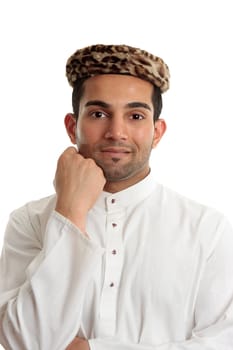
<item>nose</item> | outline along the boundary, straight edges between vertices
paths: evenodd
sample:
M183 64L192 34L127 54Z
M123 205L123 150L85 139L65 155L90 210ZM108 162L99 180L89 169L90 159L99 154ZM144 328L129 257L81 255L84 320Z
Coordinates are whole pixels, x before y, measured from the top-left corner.
M112 116L109 120L107 131L106 130L105 137L106 139L119 140L125 140L128 138L127 135L127 128L124 119L119 116Z

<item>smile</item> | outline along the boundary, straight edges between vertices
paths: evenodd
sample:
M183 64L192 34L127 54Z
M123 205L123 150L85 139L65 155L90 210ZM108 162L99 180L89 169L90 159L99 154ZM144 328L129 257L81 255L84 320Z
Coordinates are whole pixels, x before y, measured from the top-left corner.
M122 157L127 155L131 153L128 149L122 148L112 147L110 148L105 148L101 150L101 152L104 156L111 157Z

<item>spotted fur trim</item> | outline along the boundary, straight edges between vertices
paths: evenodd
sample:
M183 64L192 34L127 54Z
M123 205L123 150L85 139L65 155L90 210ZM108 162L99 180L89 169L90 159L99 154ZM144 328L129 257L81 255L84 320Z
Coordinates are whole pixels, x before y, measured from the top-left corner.
M66 66L66 74L69 84L73 87L76 81L81 78L87 78L101 74L124 74L134 76L150 82L160 88L161 92L165 92L169 87L169 80L170 76L168 67L162 59L149 53L146 51L126 45L105 45L99 44L97 45L90 46L77 50L68 60Z

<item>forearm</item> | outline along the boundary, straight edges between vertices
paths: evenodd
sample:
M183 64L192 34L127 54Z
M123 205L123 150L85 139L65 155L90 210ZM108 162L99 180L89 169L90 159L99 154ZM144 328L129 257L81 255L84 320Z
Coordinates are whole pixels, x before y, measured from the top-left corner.
M1 331L0 338L4 346L8 349L40 350L53 349L64 349L75 336L79 327L83 301L85 294L86 287L94 273L96 265L100 262L102 254L102 250L85 237L72 225L59 220L59 216L54 212L48 223L45 239L45 245L39 262L35 260L29 267L27 271L27 280L15 293L14 297L11 296L2 306L1 313ZM7 293L1 297L6 298Z
M172 342L161 344L157 344L123 342L117 339L93 339L89 340L89 344L90 350L233 350L233 320L221 323L201 332L193 333L193 336L191 338L184 341Z

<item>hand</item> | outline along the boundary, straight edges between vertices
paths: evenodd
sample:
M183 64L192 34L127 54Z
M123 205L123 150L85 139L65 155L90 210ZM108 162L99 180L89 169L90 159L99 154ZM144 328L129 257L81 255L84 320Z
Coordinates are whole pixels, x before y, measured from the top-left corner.
M84 232L85 232L86 215L92 207L103 189L106 181L101 168L97 166L93 159L86 159L81 155L78 152L74 147L69 147L63 152L58 161L55 179L55 187L57 195L57 202L55 210L70 220Z
M75 338L68 346L65 350L90 350L90 348L87 340L77 337L75 337Z

